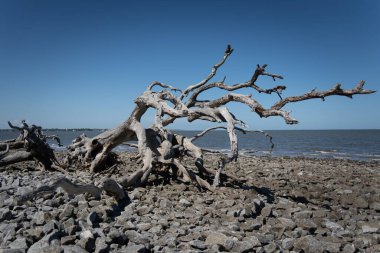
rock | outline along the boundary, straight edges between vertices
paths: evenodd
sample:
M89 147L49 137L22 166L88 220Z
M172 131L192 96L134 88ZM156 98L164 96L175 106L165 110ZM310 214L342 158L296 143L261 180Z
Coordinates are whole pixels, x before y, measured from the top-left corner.
M278 220L281 224L281 228L282 227L286 230L292 230L296 227L296 223L292 220L287 218L279 217Z
M374 245L367 249L367 252L370 253L376 253L380 252L380 244L376 244L378 245Z
M0 192L0 208L4 206L6 206L6 205L5 201L9 198L9 194L5 191L1 191L3 192ZM1 208L0 210L0 218L1 216ZM0 220L1 222L1 217Z
M76 236L74 235L68 235L70 236L65 236L61 238L61 245L66 245L75 244Z
M67 219L71 217L72 217L74 210L74 206L70 204L66 204L65 208L64 208L59 216L60 219L62 220Z
M136 209L136 213L140 216L143 216L147 214L151 211L151 208L147 206L144 206L140 207Z
M52 250L52 247L59 245L60 241L59 240L59 235L60 235L58 230L54 230L49 234L46 235L41 239L32 245L31 246L28 250L27 253L40 253L43 251L48 250Z
M255 247L248 241L236 241L233 246L231 251L234 252L239 252L243 253L248 252L252 252L252 248Z
M302 211L294 213L293 217L296 219L310 219L312 217L313 213L312 211L306 210L304 211Z
M137 226L138 230L142 231L146 231L152 228L152 223L141 223L137 224Z
M380 227L375 225L376 224L365 224L360 228L362 228L362 232L365 233L376 233L380 232Z
M4 208L0 208L0 222L4 221L5 220L11 220L13 217L12 212L8 209L10 208L6 207Z
M297 227L299 227L312 233L316 230L318 226L310 219L301 219L296 221Z
M65 245L63 246L62 247L62 248L64 252L65 253L87 253L89 252L77 245Z
M92 212L89 213L86 219L88 225L92 227L93 227L96 222L98 221L98 217L97 213L92 211Z
M38 226L37 227L29 229L24 230L22 234L25 237L35 242L39 240L43 237L44 233L42 229L42 227Z
M24 249L1 249L0 247L0 253L24 253L27 251Z
M261 246L261 243L259 239L255 236L249 236L244 238L243 237L243 241L247 241L253 249L255 247Z
M210 233L209 233L205 241L206 244L209 245L221 245L223 246L227 244L228 237L224 234L219 232L212 232Z
M328 220L324 222L323 225L327 228L334 233L337 233L338 231L342 231L345 229L339 224Z
M349 243L345 245L342 250L342 253L354 253L355 251L355 246L352 244Z
M272 253L276 251L277 247L277 246L275 242L271 242L271 243L264 246L264 251L267 253Z
M360 208L367 209L369 206L369 204L367 200L366 200L362 197L356 197L353 201L352 205L355 207Z
M370 205L370 209L372 209L376 211L380 211L380 202L372 202Z
M107 253L109 251L109 247L107 243L106 242L105 238L101 237L97 237L99 238L96 238L95 246L95 250L94 253Z
M51 220L49 221L44 225L42 229L43 229L44 234L48 234L52 232L54 230L60 230L60 223L55 220Z
M374 239L372 235L368 234L364 234L357 236L354 240L354 242L353 242L356 248L366 248L371 247L374 243L375 240Z
M253 220L255 221L249 220L248 220L240 225L240 230L246 231L247 232L251 232L255 230L259 230L262 226L262 222L261 222L257 219Z
M183 199L183 198L179 200L179 204L183 206L188 207L192 206L192 203L190 202L186 199Z
M80 239L77 243L77 245L78 245L84 249L90 252L94 251L95 247L95 237L93 233L89 230L86 230L80 233Z
M272 215L272 206L268 204L269 205L267 205L263 208L262 209L260 215L263 217L268 217Z
M116 243L122 245L126 245L128 242L129 236L128 236L125 234L116 229L112 228L114 229L111 229L107 236L107 237L106 241L112 243Z
M125 250L125 252L132 253L143 253L148 252L148 251L144 245L138 244L139 245L133 244L128 244L128 245Z
M28 244L26 239L24 238L17 238L17 239L10 243L8 246L9 247L12 249L26 249L28 248Z
M201 250L205 250L207 247L203 241L197 240L191 240L193 241L189 241L189 245L194 248L197 249Z
M50 219L50 214L48 212L38 211L40 212L36 212L33 218L33 222L37 225L42 225L46 223L46 221Z
M285 250L289 250L293 247L295 239L293 238L286 238L282 240L281 243L281 247Z
M341 244L339 243L328 242L319 240L310 235L299 238L300 239L296 239L294 246L294 248L298 250L303 250L303 251L312 253L315 252L321 252L325 251L332 252L339 252Z

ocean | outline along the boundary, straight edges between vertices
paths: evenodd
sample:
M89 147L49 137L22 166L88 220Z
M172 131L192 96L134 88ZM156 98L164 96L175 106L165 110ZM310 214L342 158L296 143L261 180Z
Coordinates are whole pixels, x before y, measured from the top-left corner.
M273 137L274 149L271 151L271 144L268 138L259 133L248 133L246 134L238 133L239 146L240 154L256 156L289 156L294 157L299 156L303 157L330 158L375 161L380 161L380 130L271 130L266 132ZM224 152L228 152L229 148L229 142L227 132L217 130L207 133L206 135L195 141L195 144L204 148L218 150ZM55 142L51 142L52 147L57 150L64 150L71 142L75 138L83 133L90 137L96 136L103 130L46 130L47 135L54 134L59 136L64 147L58 147ZM0 140L5 140L17 137L18 132L11 130L0 130ZM198 131L190 131L176 130L175 132L190 137L200 132ZM117 152L131 151L133 149L125 145L120 145L114 149Z

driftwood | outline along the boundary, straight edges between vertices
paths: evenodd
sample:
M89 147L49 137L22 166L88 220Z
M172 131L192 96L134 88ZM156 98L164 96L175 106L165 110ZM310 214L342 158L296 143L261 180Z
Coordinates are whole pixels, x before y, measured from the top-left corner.
M35 125L29 126L25 121L21 121L21 126L15 126L8 121L8 125L13 129L20 131L20 135L16 139L12 140L5 141L0 143L0 150L6 149L0 153L0 167L11 164L24 161L33 160L37 162L40 167L47 170L55 169L58 170L63 171L55 155L53 150L47 142L47 139L55 139L61 147L60 139L56 135L49 136L44 134L41 127Z
M236 118L226 105L232 102L240 103L247 106L251 111L264 118L275 116L282 117L287 125L299 123L283 108L288 104L313 99L324 99L329 96L344 96L350 98L354 95L363 94L370 94L376 91L363 89L364 81L359 82L353 89L343 89L339 83L329 90L321 91L313 90L299 96L283 97L286 86L278 85L268 89L261 88L256 82L262 77L270 77L275 81L284 78L280 75L267 72L267 64L257 66L251 78L246 82L229 85L225 81L225 77L222 81L210 82L215 76L218 70L232 54L233 50L229 44L221 60L213 66L209 75L197 84L189 85L184 91L156 81L150 84L145 92L134 100L136 105L129 118L117 127L90 138L83 135L76 138L68 148L67 156L63 160L66 168L82 169L87 168L93 173L105 168L112 157L112 151L116 146L137 140L137 144L128 144L137 148L138 154L137 159L142 165L140 169L115 181L111 180L104 181L98 192L102 189L120 199L125 197L123 188L140 186L146 183L150 174L163 167L168 168L173 175L185 182L191 182L203 189L214 191L221 182L221 176L238 181L244 180L230 175L224 171L226 164L237 160L239 153L236 131L245 132L246 124L241 120ZM16 127L9 123L10 127L20 130L21 136L13 141L0 143L0 166L20 161L34 159L48 169L59 164L40 129L36 126L28 127L24 121L21 127ZM226 129L230 142L230 153L221 155L216 168L208 168L204 166L203 154L210 151L202 149L194 144L194 140L203 136L208 132L218 128ZM218 123L224 125L207 129L193 138L184 137L167 129L167 126L181 118L185 118L190 122L201 120ZM254 92L268 94L276 94L280 100L267 109L257 101L252 94L235 93L247 88ZM149 108L155 109L156 115L154 124L148 128L143 127L141 120ZM206 100L198 99L202 93L212 89L226 90L226 94L218 98L211 98ZM39 189L53 191L64 183L69 186L68 191L73 190L81 192L82 187L78 187L65 181L54 182L51 186ZM196 171L182 163L185 156L193 158ZM25 149L14 154L7 154L12 148L21 146Z
M267 76L275 80L284 78L280 75L266 72L267 64L257 66L252 76L247 82L230 85L225 83L225 79L215 82L210 82L220 68L226 61L234 50L228 45L223 57L218 63L213 66L210 74L203 80L196 84L188 86L184 91L156 81L150 84L145 92L135 100L136 107L127 120L114 129L104 132L93 138L83 136L79 137L69 146L68 165L87 167L93 172L100 170L105 164L112 149L119 145L132 140L138 140L137 145L131 145L137 147L139 159L142 163L142 167L133 173L120 179L119 183L125 187L134 187L144 184L152 172L163 166L169 166L176 175L186 182L191 182L202 188L212 191L220 184L220 175L226 175L223 170L226 164L236 160L238 156L238 140L235 132L246 126L244 122L238 119L234 115L226 106L232 102L244 104L261 117L268 117L277 116L282 117L287 124L294 124L299 123L283 108L288 104L318 98L323 100L329 96L343 96L351 98L358 94L369 94L376 91L363 89L364 80L352 89L343 89L339 83L329 90L321 91L312 90L302 95L282 98L282 94L287 86L279 85L269 89L264 89L257 84L258 78ZM206 152L192 142L201 136L189 138L176 134L165 128L179 118L185 118L190 122L197 120L204 120L219 123L224 123L230 142L230 152L222 157L216 170L203 167L203 153ZM249 87L253 92L278 95L279 101L268 108L264 108L253 96L233 92ZM149 108L156 110L155 124L146 130L142 125L141 119ZM224 90L228 93L219 98L204 100L199 99L200 94L211 89L219 89ZM181 163L184 156L193 157L197 172Z
M49 185L40 187L35 190L16 198L16 204L20 205L27 201L31 200L44 194L53 193L59 188L63 189L68 195L76 195L80 194L87 193L91 195L96 199L100 199L103 190L110 195L115 197L118 200L123 200L127 197L125 193L121 186L114 181L115 180L109 179L105 180L102 187L98 187L91 184L76 184L72 182L66 178L60 178L54 182Z

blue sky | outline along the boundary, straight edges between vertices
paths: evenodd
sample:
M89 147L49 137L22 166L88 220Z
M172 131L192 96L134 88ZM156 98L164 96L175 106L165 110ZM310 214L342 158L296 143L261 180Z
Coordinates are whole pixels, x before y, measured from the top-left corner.
M134 107L134 100L152 81L156 80L181 88L198 82L209 74L211 66L219 61L228 42L236 49L229 60L219 71L216 81L227 75L226 82L231 84L249 80L257 64L269 64L267 71L283 75L285 79L275 83L270 79L263 78L257 83L265 88L280 84L287 85L285 96L301 94L314 88L327 89L339 82L346 88L351 88L363 79L367 81L367 88L379 90L380 80L380 1L373 0L351 1L326 0L314 1L291 0L267 1L106 1L72 0L60 1L38 0L1 0L0 5L0 128L7 128L7 121L18 122L23 119L50 128L113 128L127 118ZM340 97L330 97L324 102L317 100L304 102L287 107L301 123L295 126L287 126L281 118L262 119L242 105L231 105L231 110L253 129L354 129L380 128L380 92L371 95L357 96L352 100ZM200 129L210 125L204 122L194 122L190 125L184 120L180 120L171 128ZM253 94L264 105L268 106L277 100L275 96ZM153 122L152 112L143 119L146 126ZM207 96L220 96L222 92L214 91Z

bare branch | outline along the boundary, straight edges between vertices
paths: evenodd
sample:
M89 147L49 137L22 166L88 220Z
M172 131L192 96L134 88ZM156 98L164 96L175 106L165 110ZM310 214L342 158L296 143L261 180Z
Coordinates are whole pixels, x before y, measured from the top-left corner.
M326 97L334 95L343 96L350 98L354 95L361 94L370 94L376 92L372 90L364 90L363 87L365 83L362 79L356 87L350 90L346 90L342 89L340 84L338 84L329 90L323 91L317 92L319 91L312 90L311 92L298 96L288 97L278 102L271 107L270 110L279 110L285 106L286 104L291 103L298 102L311 99L318 98L324 99Z
M182 92L180 89L175 88L172 86L163 84L157 81L152 82L148 87L147 90L150 91L152 90L154 86L161 86L159 87L170 89L170 90Z
M228 57L232 54L233 50L230 45L228 45L226 50L225 51L223 58L221 61L213 66L210 74L203 80L197 84L190 86L184 91L183 92L180 98L180 100L184 100L182 99L187 96L190 92L196 89L197 89L205 84L213 78L217 72L218 68L224 64Z

